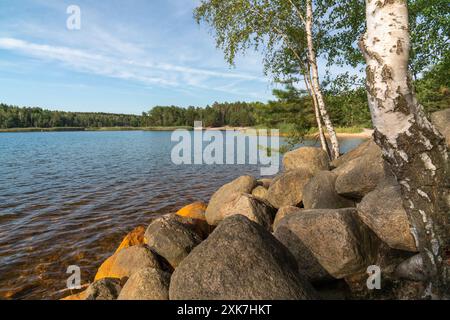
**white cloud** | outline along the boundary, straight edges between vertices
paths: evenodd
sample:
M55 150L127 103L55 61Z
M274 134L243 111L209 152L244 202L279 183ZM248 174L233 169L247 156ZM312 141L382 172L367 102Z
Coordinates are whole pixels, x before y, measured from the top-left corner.
M175 65L167 63L156 63L145 61L130 60L125 57L106 56L105 54L93 53L86 50L75 49L68 47L38 44L14 38L0 38L0 49L13 51L31 57L48 61L56 61L76 71L83 72L120 79L135 81L145 84L156 84L165 86L182 87L186 86L204 89L209 89L236 94L245 95L245 93L234 89L232 84L215 87L206 85L212 78L219 79L229 79L240 80L236 84L246 81L266 81L259 77L248 74L229 72L222 72ZM123 47L123 43L104 33L103 37L115 46L123 48L124 53L128 53L131 51L138 53L139 49L131 45Z
M26 14L20 14L11 19L0 22L0 50L8 50L32 59L10 60L18 66L6 68L16 71L20 67L24 72L28 63L38 66L44 61L50 66L49 71L55 71L52 66L62 67L67 70L127 81L127 85L135 85L141 88L156 90L169 87L174 91L190 92L203 100L226 96L218 93L225 93L236 96L240 99L249 99L270 97L267 78L262 75L262 68L259 55L249 52L245 58L239 59L236 70L230 69L224 61L222 53L214 48L214 42L204 27L196 26L192 18L192 10L201 0L161 0L161 4L139 0L130 5L117 6L100 2L93 4L79 0L82 11L82 29L72 33L65 28L65 6L70 2L57 0L29 0L48 17L45 21L34 16Z

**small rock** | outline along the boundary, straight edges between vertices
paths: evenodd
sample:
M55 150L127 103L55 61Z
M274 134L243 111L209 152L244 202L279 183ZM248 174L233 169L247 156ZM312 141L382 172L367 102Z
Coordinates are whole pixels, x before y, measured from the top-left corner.
M337 193L335 189L335 182L337 178L335 173L328 171L320 171L305 185L303 192L303 202L305 209L334 209L355 207L354 201L344 198Z
M235 215L224 220L206 240L194 249L188 257L181 263L172 276L169 294L171 300L251 300L310 299L315 297L315 292L308 282L298 275L295 260L286 248L265 229L242 215Z
M117 300L169 300L169 287L171 274L154 268L143 268L132 275L124 285Z
M395 271L396 276L403 279L414 281L423 281L429 278L424 269L423 260L421 254L417 254L398 265Z
M103 279L96 281L87 288L85 295L85 300L116 300L120 293L121 289L120 280L111 278L103 278Z
M252 192L252 194L253 196L262 200L267 200L268 194L268 190L265 188L261 186L257 186Z
M156 255L147 247L143 245L139 245L126 248L120 251L107 259L100 267L95 277L95 280L99 280L105 278L116 278L121 279L130 277L132 273L144 267L160 268L160 264Z
M216 225L221 220L219 210L226 204L231 201L235 200L237 194L245 193L247 194L251 194L252 190L256 187L257 183L256 178L249 176L242 176L227 184L223 186L217 191L212 196L209 203L205 214L208 224L212 225Z
M267 189L269 188L272 181L273 180L268 178L264 178L262 179L258 179L257 181L257 185L260 186L261 186Z
M399 186L395 186L382 184L378 188L366 195L358 206L358 214L362 221L372 229L376 233L379 238L392 248L413 252L417 252L417 248L413 237L410 230L410 226L407 215L402 203L401 190Z
M311 209L288 215L279 222L275 235L293 254L296 259L300 271L315 281L324 280L330 275L337 279L341 279L353 274L365 271L367 266L371 265L375 258L377 243L372 232L357 217L356 209Z
M309 181L312 177L311 171L307 170L300 169L298 170L292 170L281 174L274 179L271 184L268 191L268 200L274 207L278 209L284 206L297 206L302 202L303 198L303 191L304 187Z
M192 249L202 241L199 235L175 219L171 216L166 216L157 219L150 224L145 233L145 238L149 248L168 261L173 268L176 268L181 261L189 254Z
M326 152L320 148L312 147L302 147L300 148L286 153L283 159L283 164L286 171L299 169L308 170L313 174L319 171L325 170L329 170L329 158Z

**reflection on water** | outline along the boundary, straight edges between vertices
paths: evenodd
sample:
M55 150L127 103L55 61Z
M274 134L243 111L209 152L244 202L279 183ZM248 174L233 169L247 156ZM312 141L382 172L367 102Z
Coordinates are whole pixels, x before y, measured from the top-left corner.
M152 217L173 211L191 202L199 200L207 201L213 192L223 184L243 174L259 175L259 167L255 165L177 166L171 163L170 157L172 144L169 132L60 132L56 133L10 133L0 134L0 298L37 299L53 299L62 297L67 277L66 270L69 265L81 266L83 284L90 281L103 260L112 254L124 235L138 225L146 225ZM343 152L351 149L361 143L362 139L348 139L343 141Z

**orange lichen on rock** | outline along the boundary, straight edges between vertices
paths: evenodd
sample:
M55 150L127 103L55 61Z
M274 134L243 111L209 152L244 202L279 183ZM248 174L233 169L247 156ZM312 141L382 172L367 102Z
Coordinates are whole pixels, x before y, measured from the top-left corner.
M98 271L95 277L95 281L105 278L111 278L122 279L130 276L136 271L142 268L146 267L161 268L157 257L146 245L135 245L121 250L117 252L103 262Z
M117 256L117 254L114 254L104 261L98 270L94 280L95 281L99 280L103 278L111 277L111 270Z
M180 209L174 216L177 220L190 227L194 231L203 239L204 239L212 232L213 228L207 223L205 213L206 215L207 204L200 202L195 202Z
M95 277L95 281L107 277L111 277L111 269L114 264L117 254L124 249L134 246L139 245L145 244L144 234L146 229L142 226L139 226L129 233L125 237L113 255L106 259L100 267Z
M206 220L205 215L205 213L207 206L205 203L199 202L195 202L180 209L176 214L182 217L200 220Z
M116 253L123 249L133 246L143 244L145 244L144 235L146 230L144 226L138 226L138 227L125 236L125 237L115 252Z

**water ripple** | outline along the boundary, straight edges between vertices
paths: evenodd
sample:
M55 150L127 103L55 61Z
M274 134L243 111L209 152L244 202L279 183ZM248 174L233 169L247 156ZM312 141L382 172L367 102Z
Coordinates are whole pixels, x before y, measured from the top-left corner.
M170 160L171 144L169 132L62 132L58 133L17 133L0 135L0 298L37 299L53 299L62 297L59 292L65 288L67 267L74 264L81 267L83 284L90 281L103 260L113 253L123 236L138 225L146 225L155 216L174 211L184 205L197 200L207 201L213 192L223 184L243 174L259 175L259 167L246 165L232 166L174 166ZM355 147L361 141L351 141L346 148Z

